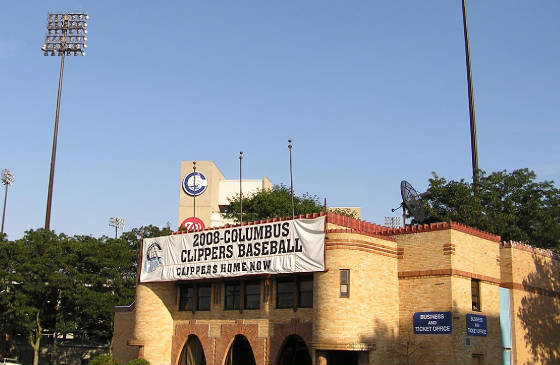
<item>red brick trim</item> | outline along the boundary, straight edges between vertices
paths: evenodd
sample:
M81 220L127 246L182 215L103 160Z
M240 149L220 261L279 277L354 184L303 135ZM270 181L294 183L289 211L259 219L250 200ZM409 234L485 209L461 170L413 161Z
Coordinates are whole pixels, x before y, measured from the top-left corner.
M524 251L529 252L543 256L558 260L560 260L560 254L550 250L535 247L525 243L519 242L510 241L501 243L500 248L513 248Z
M249 225L254 225L259 224L279 222L293 219L292 217L281 217L279 218L270 218L265 220L261 220L246 222L242 222L242 225L237 224L235 225L227 224L223 226L215 227L208 227L201 231L208 231L226 228L231 228L244 226ZM294 219L311 219L317 218L321 216L325 216L327 214L324 212L319 212L321 213L303 214L294 217ZM191 232L180 231L172 232L172 235L189 233Z
M455 230L488 240L498 243L501 243L501 237L469 226L454 222L438 222L440 223L435 223L420 225L413 225L397 228L388 228L380 233L384 235L397 235L427 232L451 229Z
M443 255L448 255L455 254L455 244L449 243L445 243L447 244L443 244Z
M396 239L392 237L385 236L380 234L364 231L354 229L350 228L342 229L338 228L340 229L328 229L327 228L326 233L353 233L368 236L373 237L387 241L397 242L396 241Z
M384 253L371 248L361 247L358 245L345 244L341 245L333 244L327 244L326 249L327 250L341 249L348 250L355 250L360 251L377 254L378 255L385 256L393 258L402 259L402 255Z
M464 271L455 269L438 269L434 270L412 271L399 272L398 275L399 280L403 279L418 278L427 277L450 276L467 278L472 279L477 279L483 282L495 285L500 285L500 279Z
M297 335L302 338L306 345L310 356L312 359L312 349L311 345L312 337L312 322L303 322L297 318L292 318L289 323L281 323L273 324L273 334L270 340L270 353L269 364L277 364L280 353L287 337L291 335Z
M560 298L560 291L556 291L547 289L540 288L528 285L520 284L519 283L507 282L508 283L503 283L499 286L510 289L523 291L534 294L543 295L547 296Z
M345 239L341 238L331 239L327 235L326 245L336 244L340 244L344 245L345 244L354 245L366 248L371 248L371 249L392 254L397 254L398 248L375 243L363 240L351 239Z
M215 363L214 353L215 348L213 340L209 336L209 324L196 324L196 320L189 320L188 322L175 324L174 334L172 338L172 345L171 358L172 364L176 364L179 362L181 354L190 334L197 336L202 346L206 362L211 364Z

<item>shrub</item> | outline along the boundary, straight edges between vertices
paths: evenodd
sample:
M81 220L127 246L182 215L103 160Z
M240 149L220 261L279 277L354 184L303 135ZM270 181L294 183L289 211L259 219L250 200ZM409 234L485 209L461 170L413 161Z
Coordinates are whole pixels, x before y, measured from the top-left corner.
M89 365L113 365L114 361L112 357L108 354L102 354L93 358L89 361Z
M150 365L150 362L147 360L143 358L138 358L131 360L126 364L129 365Z

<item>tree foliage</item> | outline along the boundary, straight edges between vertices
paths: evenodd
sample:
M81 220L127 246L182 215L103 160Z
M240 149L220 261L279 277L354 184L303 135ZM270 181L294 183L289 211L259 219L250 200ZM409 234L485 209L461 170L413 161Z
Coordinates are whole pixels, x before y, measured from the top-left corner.
M271 189L262 189L249 196L243 196L243 221L249 221L292 216L291 193L289 188L283 185L276 185ZM317 196L313 196L306 193L300 196L294 196L294 207L295 215L314 213L318 213L324 210ZM240 197L239 194L229 199L229 204L225 207L224 214L226 218L233 219L237 222L239 221L240 207Z
M37 363L41 337L46 333L73 333L75 338L91 343L108 344L112 338L114 307L120 305L128 305L133 302L136 282L137 249L141 233L140 228L123 233L120 239L115 239L106 237L76 236L71 237L42 229L27 231L21 239L14 241L0 240L0 329L0 333L24 336L35 351L34 363ZM144 237L167 235L171 233L169 227L163 228L148 226L142 230Z
M427 209L431 217L430 221L455 221L500 235L504 241L525 241L538 247L560 250L560 190L555 187L552 181L536 182L536 174L528 169L520 169L509 173L505 171L494 172L488 175L481 170L477 195L473 194L473 184L465 181L446 180L433 172L433 176L429 181L429 190L431 194L427 202Z

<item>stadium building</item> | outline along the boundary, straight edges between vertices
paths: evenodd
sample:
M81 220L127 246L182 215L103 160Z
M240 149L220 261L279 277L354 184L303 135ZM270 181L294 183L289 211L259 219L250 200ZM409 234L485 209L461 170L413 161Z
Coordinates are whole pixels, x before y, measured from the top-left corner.
M560 364L560 257L552 252L513 242L502 242L499 236L452 222L391 228L330 212L287 219L245 222L240 226L214 227L220 216L220 200L228 183L212 162L197 164L197 175L191 175L192 163L183 162L179 209L180 225L194 212L209 228L200 231L144 240L139 255L140 272L135 301L130 307L116 307L113 355L123 361L142 356L154 364L206 364L227 365L276 364L280 365L425 364ZM264 179L255 181L257 188L267 188L271 183Z

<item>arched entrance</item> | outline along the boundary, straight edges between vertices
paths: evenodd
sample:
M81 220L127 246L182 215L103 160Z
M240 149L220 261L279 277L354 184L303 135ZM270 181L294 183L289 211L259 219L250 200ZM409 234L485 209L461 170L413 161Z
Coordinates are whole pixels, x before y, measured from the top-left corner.
M184 346L179 359L179 365L206 365L206 361L203 348L200 341L196 335L190 334Z
M226 357L225 365L256 365L255 360L253 352L250 344L248 340L245 336L239 334L236 335L232 344L231 345Z
M291 335L286 338L282 347L279 354L278 361L277 360L278 365L311 365L312 363L310 355L307 346L305 342L300 336L296 335Z

